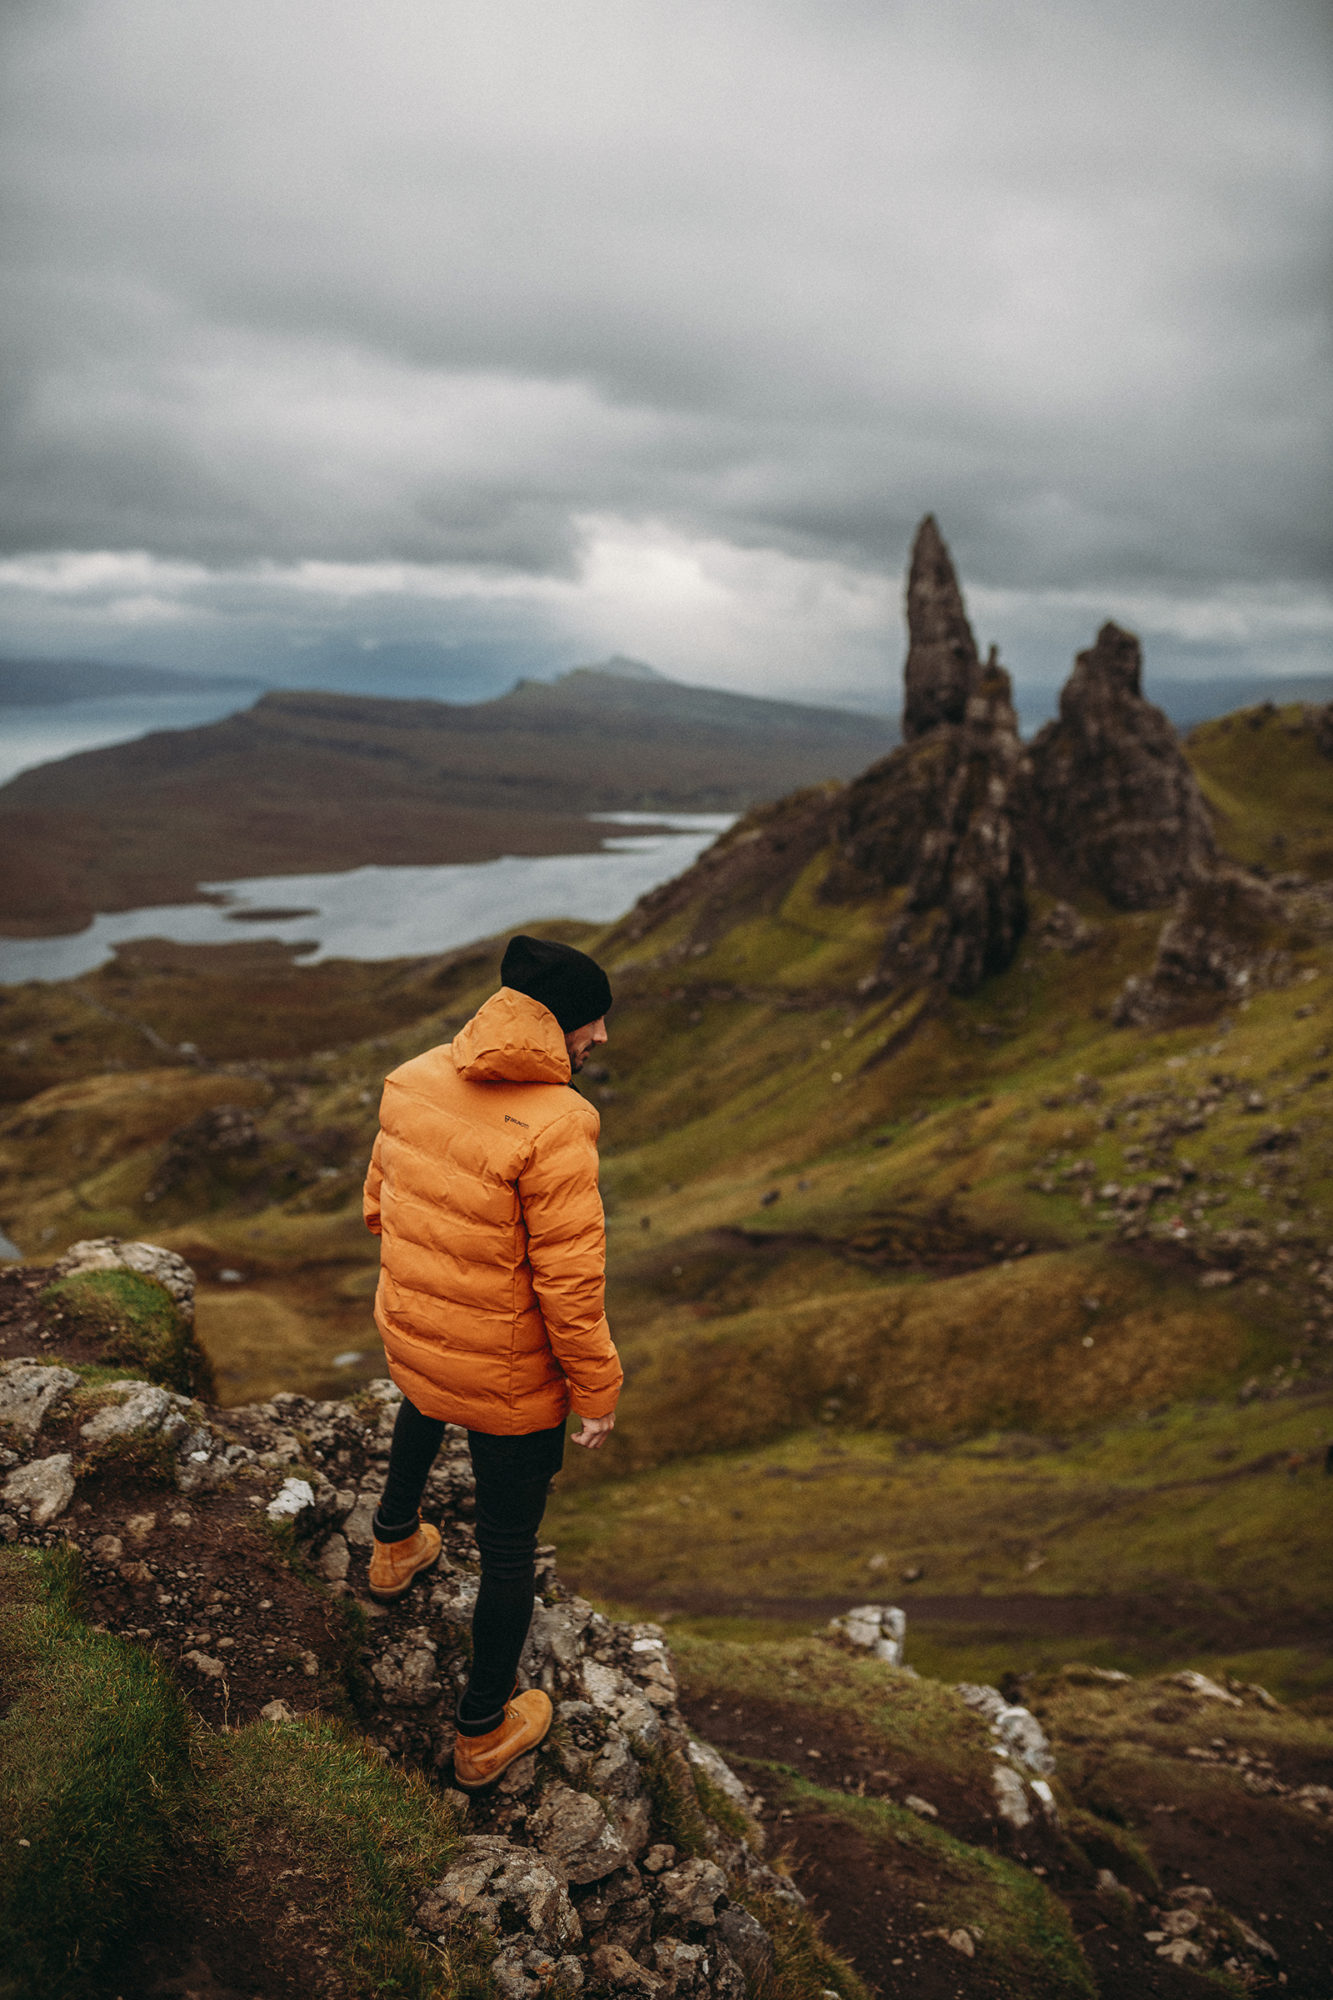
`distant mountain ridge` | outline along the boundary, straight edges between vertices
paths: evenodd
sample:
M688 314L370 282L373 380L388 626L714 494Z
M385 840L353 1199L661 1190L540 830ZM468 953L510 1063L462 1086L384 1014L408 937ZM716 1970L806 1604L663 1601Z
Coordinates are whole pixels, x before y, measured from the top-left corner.
M474 862L510 855L596 851L602 836L589 814L738 811L795 789L850 777L896 740L888 720L688 686L615 662L575 670L556 682L525 681L492 702L462 705L306 690L269 691L246 710L198 728L159 732L25 771L0 790L0 840L23 861L0 887L0 925L13 934L58 934L85 926L94 913L196 899L199 882L383 864Z

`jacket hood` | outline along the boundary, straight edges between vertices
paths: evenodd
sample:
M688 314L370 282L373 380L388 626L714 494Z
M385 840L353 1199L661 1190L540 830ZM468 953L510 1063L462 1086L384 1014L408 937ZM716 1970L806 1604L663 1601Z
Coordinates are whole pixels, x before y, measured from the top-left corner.
M474 1082L500 1081L567 1084L571 1079L571 1065L563 1034L553 1013L539 1001L514 989L503 988L493 995L455 1036L451 1046L455 1065L461 1077Z

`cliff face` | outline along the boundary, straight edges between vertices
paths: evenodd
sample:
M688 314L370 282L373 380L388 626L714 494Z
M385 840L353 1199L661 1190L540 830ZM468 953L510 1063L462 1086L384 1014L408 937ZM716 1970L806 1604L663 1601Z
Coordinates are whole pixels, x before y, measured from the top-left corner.
M1215 845L1202 796L1168 719L1141 695L1142 654L1137 638L1108 621L1091 649L1081 652L1061 696L1059 720L1046 726L1032 744L1034 836L1044 846L1046 870L1098 891L1118 908L1158 908L1215 864Z
M879 977L885 986L938 981L952 991L966 992L1009 962L1026 925L1026 863L1018 827L1028 772L1012 704L1009 676L998 665L973 664L964 711L958 721L939 721L849 787L835 829L838 853L822 891L828 900L847 901L884 886L904 885L906 893L886 939Z

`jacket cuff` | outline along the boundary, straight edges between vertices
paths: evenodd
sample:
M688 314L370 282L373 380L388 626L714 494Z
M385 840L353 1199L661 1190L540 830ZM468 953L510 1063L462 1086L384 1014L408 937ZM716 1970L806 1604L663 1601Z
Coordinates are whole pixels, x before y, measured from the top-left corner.
M617 1407L620 1391L618 1384L614 1389L585 1394L575 1393L571 1396L571 1411L581 1417L601 1418L613 1413Z

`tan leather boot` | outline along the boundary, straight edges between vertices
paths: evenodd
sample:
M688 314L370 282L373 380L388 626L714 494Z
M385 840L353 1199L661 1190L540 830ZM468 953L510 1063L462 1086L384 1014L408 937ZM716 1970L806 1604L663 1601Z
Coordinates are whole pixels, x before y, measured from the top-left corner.
M420 1523L412 1536L398 1542L384 1543L375 1538L369 1570L369 1588L371 1595L382 1600L396 1599L407 1591L417 1574L433 1565L439 1559L442 1544L439 1529L428 1523Z
M530 1690L513 1697L506 1703L502 1722L497 1728L480 1737L456 1736L454 1754L455 1784L464 1791L476 1791L494 1782L521 1756L542 1742L550 1729L553 1717L552 1703L542 1690Z

